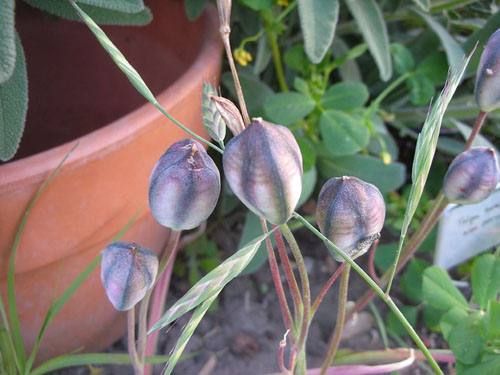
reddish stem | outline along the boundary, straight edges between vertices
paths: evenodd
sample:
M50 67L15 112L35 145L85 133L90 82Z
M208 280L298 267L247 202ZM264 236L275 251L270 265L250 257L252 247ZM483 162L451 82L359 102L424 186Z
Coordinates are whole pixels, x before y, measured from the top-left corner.
M381 281L378 277L375 267L375 256L379 241L380 240L376 240L373 244L369 256L368 269L369 267L369 273L372 278L379 286L381 285Z
M327 292L341 273L345 267L347 263L344 261L338 268L336 271L330 278L318 295L315 301L312 306L311 311L311 317L310 319L312 320L315 313L319 305L322 301Z

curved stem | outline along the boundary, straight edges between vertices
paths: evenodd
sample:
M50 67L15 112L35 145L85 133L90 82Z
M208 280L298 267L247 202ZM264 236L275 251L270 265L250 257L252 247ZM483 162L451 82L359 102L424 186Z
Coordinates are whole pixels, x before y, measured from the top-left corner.
M344 262L343 262L322 289L314 302L311 309L311 315L310 320L311 322L313 318L316 311L327 292L332 285L344 269L348 263Z
M294 217L301 221L306 227L322 240L351 266L370 286L383 300L395 314L398 319L403 325L416 344L422 351L428 361L436 372L438 375L444 375L427 348L418 335L392 300L390 296L385 296L384 291L351 259L313 226L303 218L298 213L294 212Z
M334 358L340 343L343 328L345 319L348 289L348 284L350 269L350 265L347 265L342 272L341 283L339 287L339 295L338 308L337 319L335 329L331 338L325 359L322 366L321 370L320 375L325 375L328 368L332 362Z
M288 88L284 74L283 69L279 48L275 31L272 23L269 19L265 12L262 12L262 16L264 21L265 27L272 52L273 56L273 61L276 73L276 75L280 88L282 92L289 92Z

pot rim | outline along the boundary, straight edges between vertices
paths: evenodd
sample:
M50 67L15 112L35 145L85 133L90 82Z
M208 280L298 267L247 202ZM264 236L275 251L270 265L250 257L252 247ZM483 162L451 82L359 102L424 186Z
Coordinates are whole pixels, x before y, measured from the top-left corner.
M80 143L64 164L64 169L84 163L90 158L106 154L124 143L128 143L143 130L144 125L164 115L150 102L146 102L134 110L94 131L55 147L27 157L0 165L0 185L6 186L19 184L34 179L45 179L59 164L76 143ZM200 50L191 64L184 73L164 90L155 97L162 106L167 101L172 108L196 85L201 84L201 80L209 77L199 77L200 68L208 62L217 61L222 51L222 44L218 31L219 18L214 7L210 5L204 10L204 29L202 33L202 41ZM169 120L168 126L177 126ZM189 128L189 124L183 124Z

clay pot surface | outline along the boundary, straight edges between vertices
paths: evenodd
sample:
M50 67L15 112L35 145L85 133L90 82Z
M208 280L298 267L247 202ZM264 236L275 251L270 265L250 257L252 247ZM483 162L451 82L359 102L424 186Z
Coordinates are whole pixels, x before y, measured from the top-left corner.
M164 246L168 231L157 224L152 217L147 202L149 177L153 166L170 144L188 135L167 119L134 89L84 24L65 20L49 21L38 11L26 6L16 13L25 13L15 21L26 53L29 81L29 107L26 128L17 160L0 165L0 291L5 302L8 263L17 229L31 200L50 174L74 145L80 143L40 198L29 215L16 256L16 293L22 332L29 354L49 306L114 237L142 207L141 212L122 240L136 242L156 252ZM205 136L201 119L201 103L202 80L216 81L220 71L222 48L218 33L218 20L215 9L211 8L193 24L186 19L182 3L163 0L147 2L153 14L153 23L143 27L102 27L108 35L142 76L163 107L184 125ZM83 347L85 351L99 351L120 337L126 329L125 314L116 312L108 300L100 280L100 268L98 266L58 314L47 330L42 343L39 361Z

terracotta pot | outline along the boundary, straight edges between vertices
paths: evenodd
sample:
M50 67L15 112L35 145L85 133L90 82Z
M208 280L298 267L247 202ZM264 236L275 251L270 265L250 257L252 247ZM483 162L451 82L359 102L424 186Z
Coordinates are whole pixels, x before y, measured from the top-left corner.
M27 126L20 153L23 158L0 166L0 289L5 302L7 268L14 237L28 204L49 175L78 140L79 145L40 198L31 212L22 236L16 258L16 294L23 336L29 354L49 306L143 206L142 212L123 238L159 252L169 233L152 219L147 202L147 191L150 172L156 161L171 143L188 136L137 93L105 52L84 24L67 21L48 22L40 12L27 7L18 11L24 18L18 18L17 25L25 50L28 67L30 96ZM182 3L163 0L147 3L153 13L154 21L146 27L104 27L105 31L139 72L167 111L182 123L203 135L200 104L203 79L215 81L219 73L223 50L218 35L218 19L212 7L196 23L190 23L185 17ZM87 351L97 351L106 347L123 334L126 326L123 313L117 313L108 301L100 280L99 266L59 313L49 327L42 342L39 359L45 359L83 347Z

